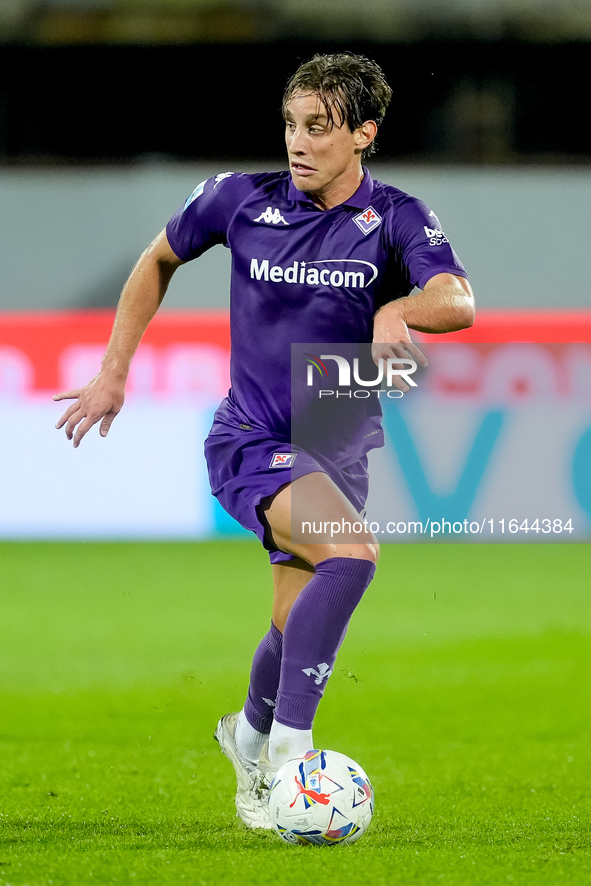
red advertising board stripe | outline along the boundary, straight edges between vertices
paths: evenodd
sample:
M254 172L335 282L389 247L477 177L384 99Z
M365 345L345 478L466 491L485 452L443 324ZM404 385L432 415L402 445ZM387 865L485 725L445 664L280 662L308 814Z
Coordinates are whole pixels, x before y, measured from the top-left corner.
M56 389L59 385L59 360L63 350L72 345L105 345L108 339L114 316L114 310L82 310L59 312L0 312L0 348L10 348L26 357L34 372L33 387L39 389ZM532 342L544 343L591 342L591 310L549 310L507 311L479 310L473 328L445 335L445 340L477 343ZM230 347L229 317L227 311L163 311L155 317L147 331L144 341L156 348L163 348L171 344L202 343L217 345L228 352ZM417 339L425 342L441 340L440 336L416 335Z
M450 340L474 343L495 343L518 342L552 343L591 342L591 310L478 310L474 327L445 335L445 340ZM437 340L434 336L423 335L422 341Z
M106 345L114 319L114 310L86 310L61 312L13 312L0 313L0 348L8 346L16 349L27 356L34 370L34 387L40 389L56 389L59 385L59 359L64 349L72 345ZM154 318L145 335L144 342L157 347L164 347L173 343L200 343L215 344L229 351L230 343L228 311L162 312Z

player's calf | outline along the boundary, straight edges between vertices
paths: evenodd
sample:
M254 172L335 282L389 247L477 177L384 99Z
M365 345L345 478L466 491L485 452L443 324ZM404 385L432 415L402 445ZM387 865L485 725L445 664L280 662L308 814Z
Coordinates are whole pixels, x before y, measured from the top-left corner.
M283 637L283 649L280 680L269 745L269 757L271 762L278 765L296 755L307 742L312 743L312 723L327 682L332 673L338 651L343 641L352 614L376 572L373 560L347 557L332 557L317 564L315 574L297 598L287 619Z

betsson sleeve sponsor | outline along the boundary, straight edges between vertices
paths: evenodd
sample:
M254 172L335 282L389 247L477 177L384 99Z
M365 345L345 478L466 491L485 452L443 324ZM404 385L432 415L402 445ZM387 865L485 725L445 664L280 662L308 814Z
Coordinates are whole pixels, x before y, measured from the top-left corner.
M467 278L467 273L459 258L451 246L438 218L432 210L421 201L415 198L408 198L402 209L396 215L393 226L393 236L401 253L403 262L407 269L412 285L422 289L431 277L441 273L449 273Z

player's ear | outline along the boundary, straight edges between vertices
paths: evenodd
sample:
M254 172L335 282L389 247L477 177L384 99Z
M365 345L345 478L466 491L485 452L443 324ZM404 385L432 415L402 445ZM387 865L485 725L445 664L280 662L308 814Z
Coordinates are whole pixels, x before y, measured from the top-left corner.
M366 149L376 137L377 133L377 124L372 120L367 120L355 131L356 137L356 146L358 150L362 151Z

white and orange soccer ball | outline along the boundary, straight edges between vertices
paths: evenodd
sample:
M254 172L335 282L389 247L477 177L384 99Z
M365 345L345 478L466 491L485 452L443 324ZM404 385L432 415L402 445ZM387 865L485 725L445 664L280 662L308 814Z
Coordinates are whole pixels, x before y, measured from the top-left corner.
M290 761L280 768L271 785L269 797L269 810L273 828L280 838L291 844L326 845L350 844L357 840L365 833L373 817L374 799L372 786L366 774L360 766L348 757L336 751L315 749L307 752L304 756Z

